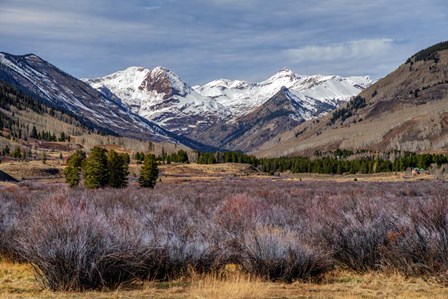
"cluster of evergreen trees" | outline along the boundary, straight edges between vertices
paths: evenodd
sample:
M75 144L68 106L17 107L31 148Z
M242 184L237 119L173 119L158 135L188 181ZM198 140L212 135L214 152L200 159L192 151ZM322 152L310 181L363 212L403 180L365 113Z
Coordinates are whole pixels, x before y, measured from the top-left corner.
M350 101L347 106L336 110L333 112L332 116L328 125L332 125L333 124L339 119L343 122L348 118L356 114L356 111L366 106L366 100L360 96L357 96L351 100Z
M217 152L213 153L205 152L197 152L197 158L196 162L199 164L205 164L228 163L246 163L255 165L257 164L257 160L255 156L247 155L241 152L233 152L230 151L226 152ZM190 159L187 152L181 149L174 153L168 155L162 148L162 154L156 157L156 161L160 162L161 164L180 163L190 163ZM136 152L133 157L137 162L137 164L141 164L145 158L145 154L141 152Z
M328 156L312 159L305 157L293 157L267 158L259 159L258 163L261 170L268 173L288 171L295 173L314 173L331 174L356 173L367 174L385 172L390 172L403 171L409 168L415 168L428 169L433 164L441 165L448 163L448 158L446 155L434 154L425 154L405 153L392 160L388 158L378 158L365 156L361 158L348 159L341 156ZM349 154L349 151L344 154Z
M24 161L27 157L31 157L32 155L31 151L28 152L28 153L20 147L18 146L13 150L12 151L8 145L7 145L0 151L0 155L5 157L7 156L18 159L24 159Z
M50 131L46 131L38 132L35 126L33 126L29 137L41 140L52 141L54 142L59 141L64 142L62 141L70 140L69 135L67 138L67 135L63 132L61 133L59 138L57 138L54 132L52 134Z
M167 154L162 148L162 154L156 157L157 161L159 161L164 164L168 164L172 162L175 163L189 163L189 158L187 152L181 149L174 153L170 154Z
M171 154L167 154L162 147L162 154L156 157L155 159L162 164L179 163L189 163L189 158L187 152L183 150L182 149L176 152ZM136 161L137 164L141 164L144 162L145 156L146 156L144 152L136 152L133 156L133 157Z
M439 51L447 50L448 48L448 41L444 41L444 42L439 43L430 47L420 51L411 58L415 58L415 62L420 61L424 61L433 60L437 63L438 62L440 58L438 54ZM411 59L408 59L406 63L412 63Z
M198 152L198 156L197 163L200 164L204 164L227 163L244 163L248 164L257 165L258 161L256 157L251 155L247 155L241 152L235 152L229 151L227 152L205 153Z
M128 181L130 157L127 153L121 154L117 153L113 150L109 152L102 148L96 147L91 150L89 157L82 150L77 150L68 160L68 165L64 171L66 178L66 182L72 187L79 185L82 175L84 179L84 185L88 188L100 188L108 186L115 188L123 188L128 185ZM154 187L158 177L158 169L156 160L154 155L147 154L144 158L143 164L140 177L139 182L142 187Z

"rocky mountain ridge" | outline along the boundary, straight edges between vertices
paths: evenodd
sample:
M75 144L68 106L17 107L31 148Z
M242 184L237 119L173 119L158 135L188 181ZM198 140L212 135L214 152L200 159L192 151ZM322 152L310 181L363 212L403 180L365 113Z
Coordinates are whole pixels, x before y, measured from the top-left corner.
M228 140L240 139L242 136L235 137L243 131L249 139L248 131L240 129L254 123L263 123L260 119L247 122L248 116L253 119L257 114L253 112L259 110L282 90L287 88L289 97L293 99L294 109L290 109L286 117L296 124L325 114L347 101L371 84L373 80L368 77L312 76L301 76L286 68L281 70L266 80L256 83L245 81L219 79L201 86L191 87L172 71L162 67L157 67L152 70L140 67L131 67L125 70L117 72L101 78L82 79L104 94L117 98L124 103L135 113L150 120L171 131L219 147L235 150L247 150L260 143L247 140L234 143ZM276 130L262 135L271 136L275 133L280 133L279 127L287 130L290 126L282 126L286 115L282 115L282 119L270 124L264 123L267 127L275 126ZM272 115L267 118L264 112L262 119L274 119L283 113L269 110ZM252 146L241 146L241 144L249 144Z

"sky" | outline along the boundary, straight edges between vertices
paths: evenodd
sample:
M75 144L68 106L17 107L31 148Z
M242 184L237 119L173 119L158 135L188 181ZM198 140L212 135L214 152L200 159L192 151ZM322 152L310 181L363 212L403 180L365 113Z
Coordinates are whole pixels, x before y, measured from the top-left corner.
M255 81L264 80L285 66L301 75L319 74L348 76L357 75L368 75L377 79L387 75L416 52L431 45L448 39L448 1L442 0L167 0L0 0L0 51L18 55L34 53L76 77L81 78L99 77L132 66L155 67L160 65L170 69L191 85L201 84L221 78Z

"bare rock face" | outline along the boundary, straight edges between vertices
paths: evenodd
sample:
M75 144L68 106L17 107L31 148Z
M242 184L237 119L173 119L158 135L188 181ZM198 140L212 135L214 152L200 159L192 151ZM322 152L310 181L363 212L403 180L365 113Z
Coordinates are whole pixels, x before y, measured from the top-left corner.
M159 94L163 94L163 99L168 99L174 96L185 96L189 89L186 84L177 79L175 74L170 71L162 67L158 67L148 73L148 74L139 87L139 90L144 91L154 91Z

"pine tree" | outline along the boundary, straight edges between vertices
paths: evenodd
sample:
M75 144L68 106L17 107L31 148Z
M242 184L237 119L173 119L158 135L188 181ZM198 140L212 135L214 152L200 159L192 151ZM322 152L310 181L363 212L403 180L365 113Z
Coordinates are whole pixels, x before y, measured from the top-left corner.
M8 145L6 145L4 149L2 151L2 155L5 156L9 155L10 153L10 149Z
M32 131L30 137L33 138L37 139L38 137L38 135L36 127L33 125Z
M66 136L64 132L63 131L60 135L59 141L63 142L66 141Z
M15 158L21 158L22 156L22 152L20 147L16 147L12 154L12 157Z
M106 186L109 182L108 177L108 172L106 151L103 148L96 147L91 150L90 156L86 159L82 168L82 172L84 177L85 185L88 188L97 188Z
M129 173L127 160L125 154L118 154L114 151L110 151L107 156L107 166L108 170L109 186L116 188L122 188L127 186L128 182L127 178Z
M130 163L130 155L127 153L122 153L121 155L120 153L120 157L124 160L125 163L129 165Z
M81 179L80 172L81 174L81 167L83 162L86 158L86 154L82 151L81 150L77 150L68 160L68 165L65 169L64 172L66 180L70 187L73 187L78 185Z
M144 162L141 168L141 173L139 179L139 183L141 187L152 188L154 188L155 185L158 177L159 171L156 160L154 155L150 154L146 154L145 157Z

